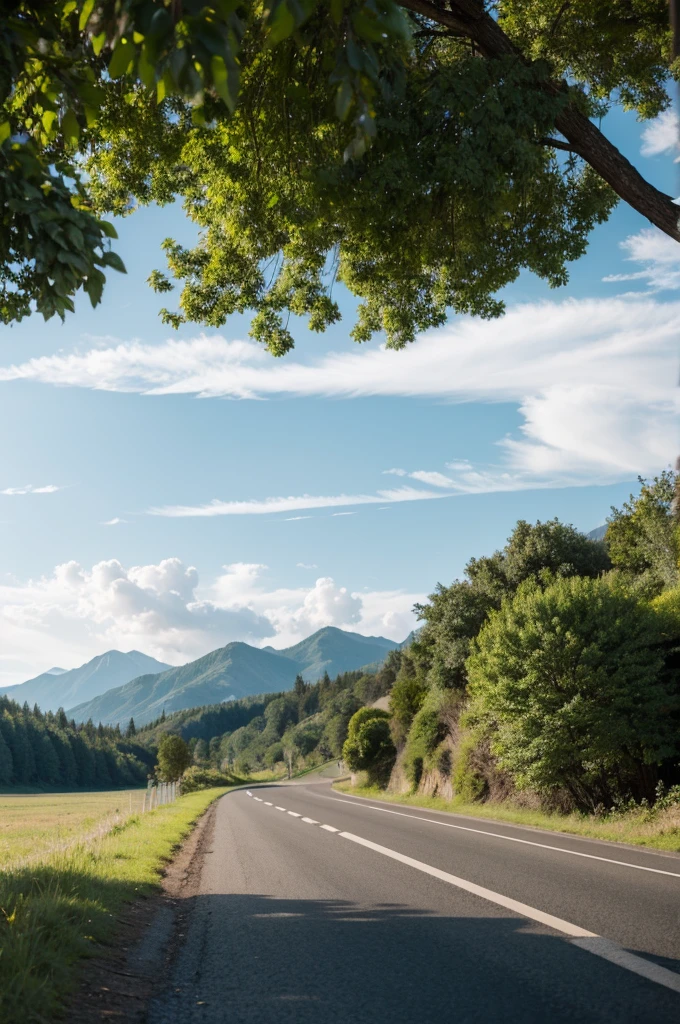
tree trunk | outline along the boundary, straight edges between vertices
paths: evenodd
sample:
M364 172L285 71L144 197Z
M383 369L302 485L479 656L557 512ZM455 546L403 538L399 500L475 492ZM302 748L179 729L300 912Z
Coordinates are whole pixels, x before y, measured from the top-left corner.
M592 122L571 102L557 118L555 126L568 142L570 147L598 173L622 199L667 235L680 242L680 208L674 204L673 199L650 184ZM483 8L479 0L450 0L448 9L428 0L400 0L401 6L451 30L455 34L470 38L482 56L490 59L513 55L524 62L529 63L498 24ZM546 83L544 88L554 95L567 90L567 83L563 82Z

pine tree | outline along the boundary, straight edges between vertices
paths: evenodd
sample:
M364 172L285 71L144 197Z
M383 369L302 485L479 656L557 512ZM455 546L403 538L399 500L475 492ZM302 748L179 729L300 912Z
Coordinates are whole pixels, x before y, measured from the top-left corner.
M134 721L134 717L131 717L125 734L127 738L131 738L135 736L137 732Z
M0 732L0 785L10 785L13 775L13 761L11 751L1 731Z

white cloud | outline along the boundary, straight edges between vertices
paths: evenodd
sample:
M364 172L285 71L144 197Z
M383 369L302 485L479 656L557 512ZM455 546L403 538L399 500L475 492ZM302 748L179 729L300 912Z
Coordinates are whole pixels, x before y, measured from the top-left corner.
M356 593L322 576L311 585L291 588L273 587L267 578L267 566L255 563L228 564L213 582L201 588L196 569L173 557L158 563L127 568L114 558L86 568L73 560L58 566L47 576L25 582L7 576L0 586L0 686L20 682L58 663L73 668L109 648L137 649L175 665L185 663L233 640L284 647L329 624L368 634L377 632L402 641L416 622L410 608L424 595L396 591Z
M399 468L392 468L383 471L384 475L394 475L400 477L404 477L408 475L407 471L403 469Z
M165 506L149 509L150 514L173 518L194 517L210 517L228 515L258 515L313 508L328 508L341 506L378 504L384 502L416 501L439 498L443 495L406 486L389 490L382 490L373 495L367 494L343 494L331 496L318 496L308 495L227 501L215 499L206 504L191 506ZM312 517L290 517L295 519Z
M50 484L37 487L31 485L27 485L20 487L8 487L0 491L1 495L14 496L30 494L52 494L64 488L59 486Z
M443 488L451 488L456 485L452 479L437 471L432 471L418 470L409 474L410 477L428 485Z
M629 281L645 281L654 292L680 289L680 244L656 228L650 228L628 237L621 244L621 248L628 253L626 260L642 265L642 269L628 273L615 274L604 277L603 281L609 283L617 283Z
M309 563L297 562L296 567L308 570L312 570L318 568L317 564L313 563L307 564Z
M648 125L644 130L641 137L641 154L646 157L651 157L662 154L673 154L678 152L680 136L680 121L676 112L672 110L666 110ZM676 163L680 159L676 155Z
M313 362L271 359L256 343L231 341L216 336L152 346L136 343L42 358L0 369L0 381L19 379L148 394L190 394L205 397L267 398L272 395L356 397L361 396L424 396L459 402L515 402L525 421L512 439L499 438L499 465L474 468L458 458L449 466L452 492L612 482L639 473L655 472L674 458L677 445L674 417L676 408L677 338L680 331L680 302L659 302L644 292L635 296L534 303L512 307L500 321L456 317L446 328L428 333L400 353L380 347L331 353ZM317 508L394 503L443 496L442 480L439 493L408 487L389 492L218 499L153 510L167 516L201 516L288 513ZM626 241L626 252L644 268L636 273L655 287L680 285L679 245L657 232L644 231ZM568 417L582 417L604 432L595 441ZM407 476L407 470L396 469L392 475ZM631 436L630 421L637 425Z
M102 525L107 526L114 526L127 523L128 521L119 517L115 517L110 520L102 522L101 526Z
M357 515L358 513L359 512L355 512L343 511L345 512L340 512L332 513L331 515L332 517L347 516Z

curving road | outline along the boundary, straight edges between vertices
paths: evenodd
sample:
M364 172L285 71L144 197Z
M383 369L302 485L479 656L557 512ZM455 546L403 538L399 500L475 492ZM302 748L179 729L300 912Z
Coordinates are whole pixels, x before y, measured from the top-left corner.
M218 803L212 844L206 856L186 935L164 993L151 1005L148 1024L408 1024L488 1022L680 1022L680 857L483 820L349 797L316 780L231 792Z

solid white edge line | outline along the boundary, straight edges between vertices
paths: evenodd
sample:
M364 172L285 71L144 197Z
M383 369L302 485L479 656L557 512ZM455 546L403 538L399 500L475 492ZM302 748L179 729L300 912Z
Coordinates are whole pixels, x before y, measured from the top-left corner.
M334 827L327 824L321 824L320 828L328 831L334 833L338 833L340 830Z
M303 816L302 819L303 822L308 823L315 824L319 824L319 822L314 819L312 819L308 817Z
M583 928L441 870L343 830L339 836L365 847L470 893L522 916L551 928L569 937L573 945L676 992L680 993L680 975L623 949L615 943Z
M297 813L298 812L290 811L290 809L287 813L292 816L297 817L301 817L301 814Z
M614 859L562 848L551 845L504 835L470 827L428 818L420 815L397 811L352 800L341 800L339 802L374 810L455 829L549 850L584 858L591 859L639 870L680 878L680 873L625 862ZM508 827L512 827L510 822Z

